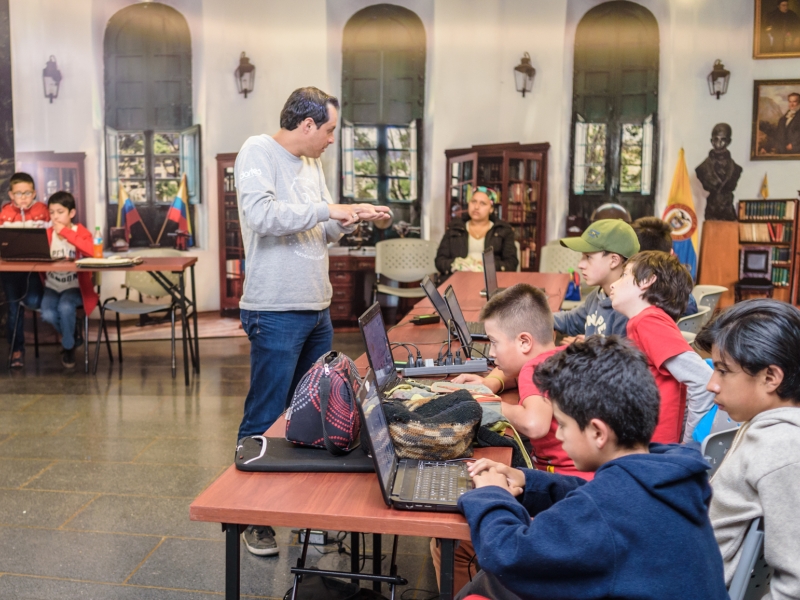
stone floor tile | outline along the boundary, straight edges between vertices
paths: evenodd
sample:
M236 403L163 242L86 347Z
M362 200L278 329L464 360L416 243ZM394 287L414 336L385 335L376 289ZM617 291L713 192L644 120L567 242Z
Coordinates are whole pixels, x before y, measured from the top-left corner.
M0 523L7 525L22 525L40 528L58 528L88 502L93 498L94 494L38 491L28 490L6 490L0 489Z
M233 440L233 430L230 440L215 439L157 439L137 455L134 462L139 463L172 464L187 464L203 466L226 466L233 463L235 447Z
M53 435L49 436L33 435L20 435L5 443L0 443L0 457L34 458L67 460L127 462L131 461L155 440L151 438L132 438Z
M0 598L19 600L42 600L46 599L69 600L220 600L220 596L215 594L159 589L127 585L102 584L26 576L5 575L0 577Z
M24 460L0 458L0 488L17 488L35 476L53 462L49 460ZM3 445L13 443L13 439L6 441Z

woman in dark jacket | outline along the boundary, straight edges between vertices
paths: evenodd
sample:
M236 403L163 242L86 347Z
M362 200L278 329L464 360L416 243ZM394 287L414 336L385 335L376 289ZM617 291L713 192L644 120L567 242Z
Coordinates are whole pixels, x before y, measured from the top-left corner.
M482 251L491 246L494 251L497 271L515 271L518 264L513 228L503 221L494 219L494 204L497 198L496 192L490 188L478 186L470 199L468 206L469 219L465 221L460 219L452 220L439 246L435 262L438 271L445 277L452 273L454 261L458 258L472 258L480 264Z

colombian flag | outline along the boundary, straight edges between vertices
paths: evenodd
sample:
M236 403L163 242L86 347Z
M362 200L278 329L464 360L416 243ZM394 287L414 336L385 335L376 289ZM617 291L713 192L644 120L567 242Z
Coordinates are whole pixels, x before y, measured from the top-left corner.
M124 186L121 182L118 185L119 189L118 196L118 209L117 222L116 226L120 227L124 226L126 230L126 236L130 241L130 230L132 225L138 222L141 222L141 218L134 204L130 199Z
M697 270L698 240L697 231L698 222L694 206L689 176L683 149L679 153L666 209L662 218L672 227L673 251L680 261L691 273L692 277L696 280Z
M187 242L187 247L193 246L193 239L188 207L188 195L186 174L184 173L182 177L180 187L178 193L172 203L167 214L167 220L178 223L178 230L187 232L189 235Z

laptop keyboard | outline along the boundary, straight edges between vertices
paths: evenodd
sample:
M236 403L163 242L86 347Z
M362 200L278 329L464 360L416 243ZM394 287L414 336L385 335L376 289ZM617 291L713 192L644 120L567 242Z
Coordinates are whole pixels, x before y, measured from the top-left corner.
M465 464L461 463L454 463L425 461L418 464L416 482L413 499L415 501L425 501L456 502L460 496L470 488L469 480Z

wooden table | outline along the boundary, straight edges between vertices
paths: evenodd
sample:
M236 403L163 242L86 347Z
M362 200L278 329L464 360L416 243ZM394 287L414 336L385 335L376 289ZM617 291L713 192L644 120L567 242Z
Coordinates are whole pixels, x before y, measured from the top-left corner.
M441 599L452 599L454 540L470 540L469 528L462 514L396 510L386 506L375 473L256 473L239 471L232 465L191 503L189 512L191 520L221 523L226 533L226 600L240 600L240 535L246 525L264 525L397 535L440 538L442 547ZM510 464L511 448L475 448L475 458L485 457ZM266 436L284 437L285 421L282 417L267 431ZM352 551L353 573L358 571L358 550L354 547ZM377 536L372 546L380 546ZM373 562L380 570L380 559Z
M231 466L190 504L190 520L221 523L226 533L226 600L238 600L240 596L240 535L245 525L267 525L382 534L433 537L441 540L442 566L440 577L440 599L449 600L453 597L453 556L456 540L470 539L469 528L462 514L396 510L386 507L374 473L243 473ZM443 323L414 327L407 317L388 333L392 341L412 341L422 349L424 358L435 357L446 331ZM522 281L546 289L553 311L559 308L569 281L568 274L498 273L499 285L504 288ZM466 318L475 320L486 300L478 294L483 287L483 275L479 273L455 273L440 289L452 284ZM475 448L475 458L487 457L510 465L511 448ZM269 437L284 437L285 421L281 418L266 432ZM417 304L411 313L420 314L434 310L425 298ZM363 354L355 363L365 371L369 364ZM357 549L353 546L353 572L358 570ZM395 355L398 360L404 360L406 352L400 348ZM378 537L372 546L380 546ZM380 569L380 559L373 563Z
M180 308L181 313L185 384L189 386L189 361L190 355L194 372L200 374L198 328L194 266L197 261L197 256L175 257L143 257L142 263L126 267L101 267L89 268L79 267L72 261L39 262L33 261L0 261L0 271L11 272L77 272L142 271L147 272L163 287L165 291ZM191 298L187 297L184 273L186 269L190 269ZM194 340L188 339L192 334L188 325L189 316L187 312L190 308L194 332ZM172 273L178 275L178 285L174 284L164 273Z

